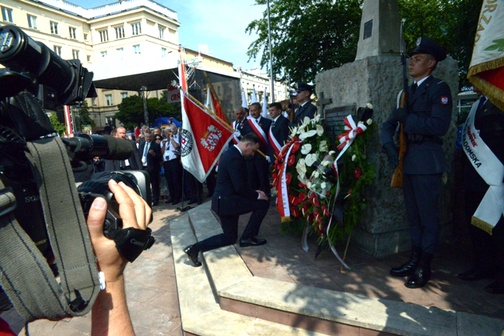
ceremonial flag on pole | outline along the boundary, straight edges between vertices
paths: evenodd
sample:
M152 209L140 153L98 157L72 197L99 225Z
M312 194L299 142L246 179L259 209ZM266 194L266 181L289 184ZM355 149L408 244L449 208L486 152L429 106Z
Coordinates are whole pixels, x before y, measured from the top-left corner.
M212 103L214 113L221 119L229 125L229 121L223 109L219 99L214 89L212 84L210 82L208 83L210 90L210 95Z
M233 133L228 126L224 124L221 120L197 102L194 98L182 91L181 98L183 102L182 107L182 124L181 147L181 159L183 168L190 172L196 179L202 183L204 182L225 149Z
M484 0L482 6L478 23L472 57L468 73L468 78L474 86L480 90L485 95L497 106L504 111L504 4L502 1L488 0Z
M263 95L262 110L261 116L265 118L269 118L268 111L267 94L265 93L267 93L266 88Z
M181 160L183 168L189 172L199 181L203 183L217 162L223 152L233 133L232 129L195 99L188 94L184 89L184 85L187 90L187 84L185 81L185 65L181 55L181 60L179 66L179 76L181 91L182 124L181 139Z
M247 98L246 93L245 91L242 91L242 105L240 105L244 108L248 108Z
M257 101L257 96L255 88L253 88L253 90L251 100L251 104L254 103L258 102Z

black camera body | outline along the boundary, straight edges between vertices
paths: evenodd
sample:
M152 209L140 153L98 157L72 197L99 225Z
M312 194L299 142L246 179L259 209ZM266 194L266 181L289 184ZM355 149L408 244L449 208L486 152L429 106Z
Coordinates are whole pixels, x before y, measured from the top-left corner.
M149 204L151 204L151 195L149 174L145 171L118 171L114 172L104 172L95 174L87 181L79 185L77 189L84 214L87 217L92 203L96 197L103 197L107 200L108 208L104 226L104 234L108 239L113 239L117 230L123 227L119 212L119 207L113 195L108 188L108 181L112 179L118 182L123 182L130 187L145 200Z

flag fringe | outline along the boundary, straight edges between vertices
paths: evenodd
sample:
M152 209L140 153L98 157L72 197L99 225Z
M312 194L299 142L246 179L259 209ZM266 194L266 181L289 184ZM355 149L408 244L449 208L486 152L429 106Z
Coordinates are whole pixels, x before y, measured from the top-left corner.
M471 224L480 229L481 229L486 232L490 235L492 235L492 232L493 226L486 222L478 218L473 216L471 219Z

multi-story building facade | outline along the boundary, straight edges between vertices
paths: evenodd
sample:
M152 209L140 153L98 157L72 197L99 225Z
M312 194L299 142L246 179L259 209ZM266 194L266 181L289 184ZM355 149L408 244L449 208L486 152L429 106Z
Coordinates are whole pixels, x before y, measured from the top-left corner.
M98 96L88 100L90 114L98 128L102 128L106 125L114 126L114 116L122 99L131 95L145 94L149 97L161 97L161 90L166 90L171 82L177 79L175 75L179 59L179 40L178 31L180 23L176 12L151 0L126 0L89 9L83 8L62 0L3 0L0 6L2 14L0 25L15 25L22 29L33 39L43 43L63 59L79 59L84 67L93 72ZM241 104L241 90L250 91L249 84L254 83L259 92L263 92L269 81L268 77L252 75L243 76L244 72L236 71L231 63L187 49L185 59L189 66L197 69L193 82L193 90L201 89L199 98L204 99L204 82L209 81L215 84L218 93L224 105L229 109ZM162 79L147 85L141 81L149 75L160 71L164 71ZM201 71L211 74L204 77ZM122 77L123 81L112 81Z

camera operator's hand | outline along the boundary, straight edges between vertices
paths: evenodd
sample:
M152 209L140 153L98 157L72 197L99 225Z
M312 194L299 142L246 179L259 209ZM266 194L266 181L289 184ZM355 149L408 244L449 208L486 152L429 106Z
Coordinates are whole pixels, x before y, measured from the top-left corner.
M103 198L97 197L91 206L87 220L87 224L95 254L98 262L98 267L105 275L106 288L99 293L92 309L92 335L135 335L127 307L123 272L127 262L125 258L120 255L113 240L106 238L103 234L103 227L107 209L107 201ZM122 183L117 184L114 180L110 180L108 186L119 205L119 213L123 221L123 228L131 227L144 230L146 229L151 217L152 211L145 201L132 189Z
M107 209L107 204L104 198L96 198L93 203L90 209L87 222L96 257L97 257L99 268L105 275L106 283L115 281L122 276L122 272L127 262L125 258L121 256L114 241L105 237L103 233L103 226ZM119 214L123 221L123 228L125 229L130 227L145 230L151 217L152 211L143 198L137 194L134 190L122 183L117 184L114 180L110 180L108 186L119 205Z

